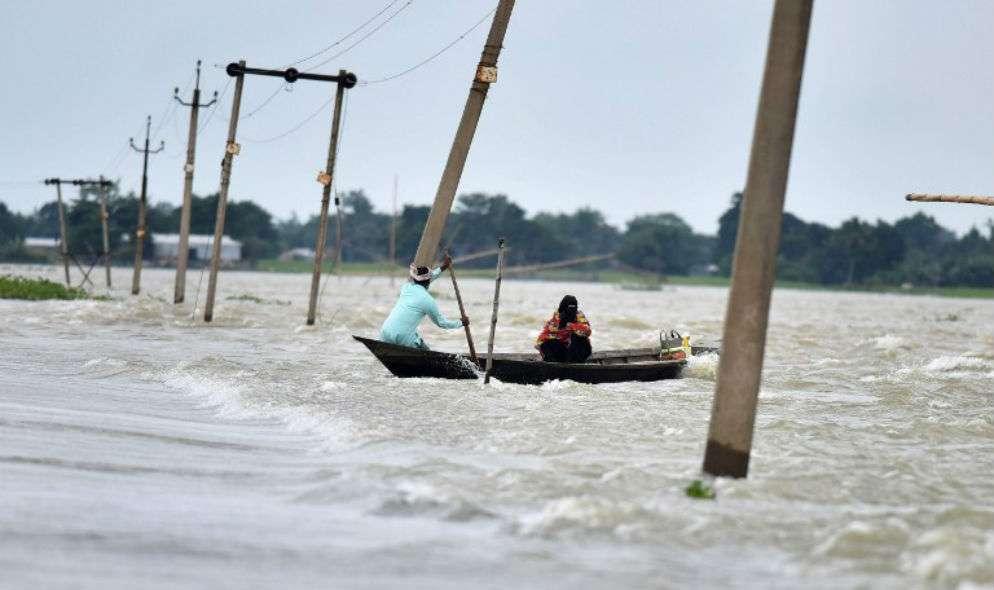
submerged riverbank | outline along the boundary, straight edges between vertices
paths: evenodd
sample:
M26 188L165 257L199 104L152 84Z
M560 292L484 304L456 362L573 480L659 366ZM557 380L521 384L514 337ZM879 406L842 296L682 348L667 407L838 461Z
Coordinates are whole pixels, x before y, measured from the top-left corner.
M688 499L683 490L699 473L717 364L693 363L683 380L594 386L559 381L538 387L391 377L350 335L375 334L400 288L381 277L348 276L327 278L315 328L304 326L309 275L223 271L212 325L195 315L196 279L190 276L186 305L172 305L172 271L152 268L143 276L144 294L130 298L128 269L115 269L113 301L0 301L0 492L0 554L5 584L51 588L216 587L626 588L667 587L790 588L974 588L994 584L994 481L987 458L993 453L994 305L987 301L792 290L776 290L750 479L718 481L716 502ZM510 281L502 288L497 350L522 352L565 291L575 294L592 326L595 349L651 344L660 328L677 328L706 340L720 337L726 292L719 288L668 286L663 293L621 290L605 284ZM467 277L461 285L471 318L489 318L493 281ZM463 333L424 326L423 335L438 350L464 350ZM457 315L449 282L432 286L444 314ZM61 269L12 270L56 277Z

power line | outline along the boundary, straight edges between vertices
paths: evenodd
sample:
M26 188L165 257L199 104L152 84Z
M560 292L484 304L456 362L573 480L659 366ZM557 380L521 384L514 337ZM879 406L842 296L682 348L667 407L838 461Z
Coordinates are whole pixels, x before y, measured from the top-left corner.
M215 113L218 109L226 93L230 86L232 78L228 77L226 83L213 107L210 111L205 121L197 132L198 136L205 130L210 123Z
M316 69L343 55L383 28L387 24L412 4L415 0L408 0L404 5L394 12L386 19L343 50L322 61L315 65L310 67L309 71L313 72Z
M288 65L297 65L310 60L332 49L351 37L383 14L400 0L391 0L386 6L367 20L347 34L336 41L317 52L308 56L292 62Z
M482 24L495 13L497 7L495 7L469 28L452 41L430 56L414 65L395 74L379 79L359 82L360 87L389 81L403 76L416 70L437 58L462 40Z
M293 133L301 128L325 110L331 103L335 97L332 96L319 106L317 110L316 110L295 126L280 134L269 138L258 140L242 136L242 140L249 143L258 143L256 144L269 143L281 139Z

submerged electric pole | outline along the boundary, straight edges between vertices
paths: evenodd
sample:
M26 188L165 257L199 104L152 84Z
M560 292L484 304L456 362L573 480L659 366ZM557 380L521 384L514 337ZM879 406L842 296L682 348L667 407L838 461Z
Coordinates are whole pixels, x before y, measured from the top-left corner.
M138 295L140 291L140 281L142 268L144 239L146 234L147 181L148 158L150 154L160 153L164 148L164 141L160 142L160 147L154 150L149 150L151 117L147 115L146 124L146 136L143 150L136 147L132 138L129 139L130 146L135 151L143 154L142 180L136 232L135 253L135 258L132 283L132 295Z
M81 187L88 186L94 186L98 187L100 198L100 216L102 228L102 257L105 265L106 285L109 290L112 286L111 281L111 263L109 241L109 216L107 206L107 187L112 186L113 182L105 179L101 174L98 180L78 179L72 181L73 184Z
M326 171L319 174L318 181L324 185L321 222L319 232L319 249L315 252L316 267L320 273L320 261L327 229L327 214L330 198L332 176L334 169L334 155L337 142L338 124L341 114L341 100L343 89L354 87L357 80L354 74L341 70L338 76L301 72L294 68L283 70L272 70L246 67L245 60L234 63L229 63L225 72L230 76L235 77L236 81L224 159L222 163L221 181L212 251L212 256L204 318L205 323L212 321L222 243L227 200L228 196L233 157L240 152L240 147L235 141L245 74L281 77L288 83L293 83L300 79L335 82L337 86L331 146L329 150L329 161ZM309 318L313 315L316 293L312 282L312 288Z
M703 467L706 473L716 476L746 477L748 471L765 348L771 294L775 276L784 204L813 0L777 0L774 6L765 66L734 256L731 285L725 320L722 350Z
M419 266L433 266L438 248L475 132L489 87L497 78L497 62L515 0L500 0L474 78L438 189L416 253L414 263Z
M336 81L336 86L330 138L325 171L318 175L318 182L322 184L322 193L318 235L316 239L314 262L309 297L308 315L306 321L306 325L314 325L316 318L316 308L320 282L322 262L326 245L328 214L336 161L337 149L340 127L342 106L345 89L354 87L356 83L356 75L340 69L338 76L329 76L329 81ZM338 239L341 240L341 218L339 208ZM339 200L336 194L336 209L339 205ZM336 260L341 255L339 246Z
M63 201L62 197L61 188L62 183L71 181L58 178L50 178L44 180L44 184L49 185L55 185L57 194L57 206L60 237L60 253L64 269L66 286L71 287L69 267L68 239Z
M191 205L198 118L199 109L209 107L217 101L217 90L209 103L200 104L200 92L199 85L201 69L201 60L196 61L196 80L191 102L185 102L178 97L179 88L174 88L174 99L182 105L190 108L190 116L186 162L183 167L184 173L184 183L179 236L174 294L174 304L183 303L185 296L185 279L189 254L189 235L191 211Z

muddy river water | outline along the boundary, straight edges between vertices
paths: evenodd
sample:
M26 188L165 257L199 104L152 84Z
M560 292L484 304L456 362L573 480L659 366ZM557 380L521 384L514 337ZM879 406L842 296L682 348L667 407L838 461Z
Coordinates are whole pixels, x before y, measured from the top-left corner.
M682 491L700 470L718 361L714 357L695 358L680 380L593 386L564 381L532 386L392 377L351 335L375 335L400 286L383 277L331 277L324 288L317 326L304 327L309 275L224 272L212 326L193 318L201 274L191 269L187 304L172 305L172 270L147 269L142 296L129 297L130 271L116 268L111 301L0 302L0 588L206 588L306 587L531 588L980 588L994 585L994 301L778 289L775 293L751 471L748 480L718 480L716 501L691 500ZM661 329L679 328L704 344L720 339L727 290L672 286L659 291L629 291L602 284L504 281L496 349L524 352L563 294L574 293L592 325L595 350L651 345ZM460 281L479 347L484 345L493 285L485 279ZM421 333L435 349L465 350L462 330L445 332L425 323ZM432 287L444 313L459 315L448 279ZM0 266L0 271L59 279L60 268Z

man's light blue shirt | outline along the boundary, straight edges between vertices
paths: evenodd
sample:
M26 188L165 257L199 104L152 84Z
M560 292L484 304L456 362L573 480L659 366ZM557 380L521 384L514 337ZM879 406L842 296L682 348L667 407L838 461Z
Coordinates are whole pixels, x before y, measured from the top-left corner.
M433 297L429 294L427 289L409 280L401 289L398 301L382 326L380 336L383 341L404 346L425 349L429 349L417 331L418 326L423 318L427 315L434 324L444 329L453 329L462 327L461 321L447 319L440 311ZM434 268L430 274L433 282L441 273L440 268Z

